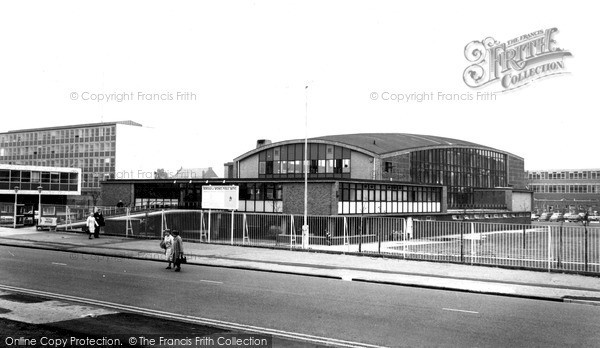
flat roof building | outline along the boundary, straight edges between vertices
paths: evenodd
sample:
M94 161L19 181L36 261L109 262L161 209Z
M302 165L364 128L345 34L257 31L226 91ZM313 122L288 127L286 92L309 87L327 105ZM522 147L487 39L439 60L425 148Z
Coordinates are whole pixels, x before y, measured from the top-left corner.
M34 211L38 210L40 204L66 205L68 197L81 195L81 168L44 167L0 164L0 224L10 224L15 226L34 225Z
M600 211L600 169L546 169L542 170L530 170L526 172L528 186L534 193L534 209L538 212L596 212Z
M0 133L0 164L24 165L33 166L81 168L81 195L92 196L94 206L100 190L100 182L110 179L136 179L153 178L158 166L156 153L152 151L156 140L153 130L132 121L119 121L16 130Z

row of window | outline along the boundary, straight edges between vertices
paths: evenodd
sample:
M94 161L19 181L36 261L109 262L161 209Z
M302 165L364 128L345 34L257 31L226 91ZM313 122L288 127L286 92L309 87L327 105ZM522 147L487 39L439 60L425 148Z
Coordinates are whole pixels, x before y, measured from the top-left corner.
M413 202L338 202L338 214L378 214L411 213L426 213L441 212L441 204L438 202L419 202L415 201Z
M21 190L37 190L41 186L42 190L69 191L77 191L78 189L79 178L78 173L52 172L37 171L0 169L0 189L5 190L13 190L17 187Z
M102 126L100 127L90 127L75 129L49 130L45 131L37 131L18 133L6 134L0 134L0 144L15 145L22 145L22 143L46 143L48 144L54 141L76 140L91 141L100 141L111 140L116 134L116 130L114 126Z
M239 185L239 199L245 201L271 201L275 200L282 201L282 185L273 183L243 183Z
M290 177L301 176L304 172L304 144L290 144L272 148L259 152L259 177ZM350 172L350 162L351 152L349 149L337 146L324 144L308 144L308 172L313 177L342 177L349 176Z
M294 161L288 161L284 160L282 161L271 161L259 162L259 175L268 175L272 174L276 175L299 174L304 174L304 166L303 161L298 160ZM331 159L329 160L310 160L308 172L310 174L335 174L350 173L350 159Z
M534 193L600 193L600 184L567 184L561 185L539 184L530 184L529 187Z
M339 188L341 195L341 201L352 202L441 202L441 188L437 187L419 187L404 185L386 185L368 184L340 183Z
M4 161L0 160L0 163L5 164L37 166L65 167L78 168L82 168L83 171L96 171L90 168L109 168L114 171L115 162L115 158L82 158L80 159L56 159L34 160L28 160Z
M547 179L545 180L567 179L571 180L582 179L600 179L600 171L569 171L547 172L548 171L540 172L527 172L528 179L533 180L540 180Z
M69 145L32 146L22 146L11 148L0 148L0 157L32 156L48 156L53 155L61 157L75 157L80 154L96 154L101 156L115 151L115 142L95 142L91 143Z

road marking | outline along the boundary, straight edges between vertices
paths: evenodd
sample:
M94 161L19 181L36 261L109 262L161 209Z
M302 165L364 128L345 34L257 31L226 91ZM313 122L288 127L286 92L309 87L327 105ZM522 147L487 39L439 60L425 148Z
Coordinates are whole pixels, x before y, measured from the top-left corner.
M4 285L0 285L0 290L29 294L88 304L146 315L196 324L205 325L232 330L237 330L268 335L314 343L342 347L383 348L382 346L350 341L311 335L274 329L267 328L212 319L185 315L155 310L98 300L90 299L67 295Z
M67 264L63 263L52 262L53 265L67 266Z
M10 250L6 250L14 257L15 256Z
M450 311L460 312L472 314L479 314L479 312L473 311L464 310L448 308L442 308L443 310Z
M200 280L200 282L212 283L217 284L223 284L223 282L216 281L206 280Z

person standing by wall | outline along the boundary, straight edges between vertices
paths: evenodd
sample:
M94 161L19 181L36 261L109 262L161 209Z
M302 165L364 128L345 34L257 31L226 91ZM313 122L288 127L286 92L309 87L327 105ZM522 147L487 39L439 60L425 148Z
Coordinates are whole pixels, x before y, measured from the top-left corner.
M181 262L183 255L183 244L182 239L179 234L179 231L173 229L172 233L174 237L173 246L173 263L175 268L174 271L177 272L181 271Z
M98 224L94 216L94 213L90 212L90 213L87 219L86 220L86 226L88 231L87 231L89 235L89 239L92 239L92 235L94 232Z

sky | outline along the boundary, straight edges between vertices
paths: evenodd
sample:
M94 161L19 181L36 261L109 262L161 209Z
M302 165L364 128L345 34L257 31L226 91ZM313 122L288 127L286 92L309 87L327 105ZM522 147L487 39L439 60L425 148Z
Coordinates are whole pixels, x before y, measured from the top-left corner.
M337 134L366 133L405 133L435 135L465 140L499 149L524 157L526 170L600 168L598 152L598 93L600 45L596 45L595 18L591 3L555 1L451 1L101 1L19 1L0 4L0 132L18 129L125 120L132 120L160 131L164 145L172 149L172 155L161 159L160 167L173 171L180 167L212 167L222 176L223 164L254 148L258 139L278 141ZM467 44L490 37L503 43L522 35L557 27L554 45L573 54L564 60L563 74L537 80L507 92L497 82L476 90L464 84L463 73L471 63L464 57ZM409 94L433 96L428 100L397 100ZM477 92L498 92L489 100L477 100Z

